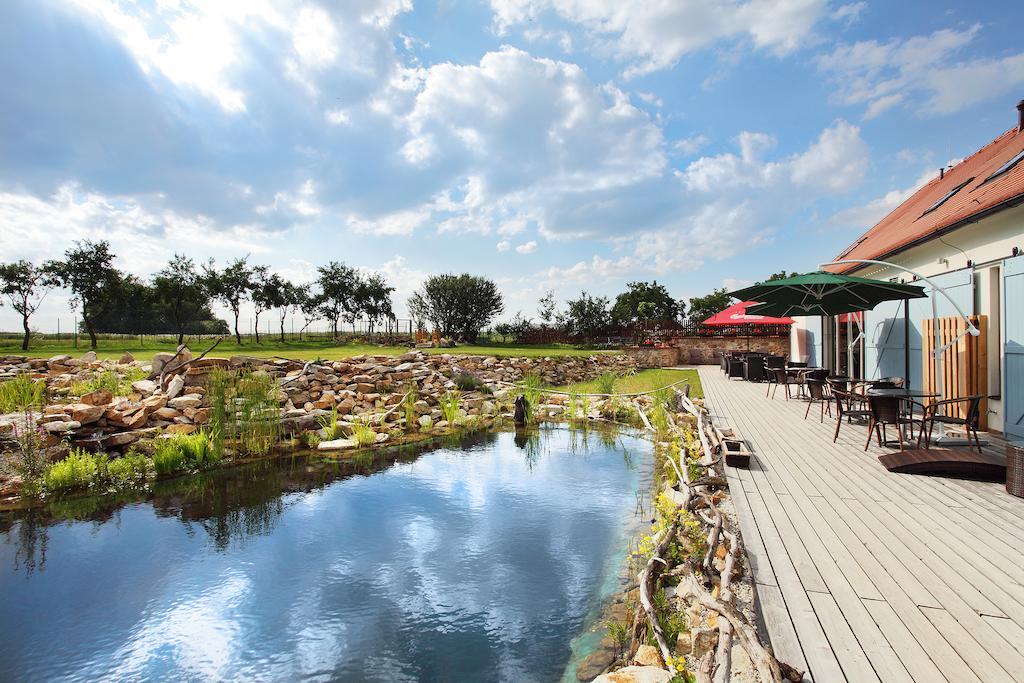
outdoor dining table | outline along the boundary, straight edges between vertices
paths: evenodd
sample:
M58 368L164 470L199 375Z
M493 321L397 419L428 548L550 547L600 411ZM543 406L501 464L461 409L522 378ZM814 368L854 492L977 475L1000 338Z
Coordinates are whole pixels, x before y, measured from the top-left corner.
M882 397L894 397L910 401L914 399L923 399L936 398L939 394L932 392L912 389L904 387L900 388L869 388L864 392L870 406L871 398Z

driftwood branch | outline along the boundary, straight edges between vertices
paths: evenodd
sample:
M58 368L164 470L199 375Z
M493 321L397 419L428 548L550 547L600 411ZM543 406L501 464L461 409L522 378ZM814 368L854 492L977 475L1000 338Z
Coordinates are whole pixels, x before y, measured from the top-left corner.
M664 565L663 556L674 539L678 530L678 520L674 520L665 530L653 554L641 572L639 578L639 599L641 606L647 617L648 624L656 641L663 660L667 661L672 654L672 648L668 643L663 630L658 620L651 596L656 592L658 578ZM639 634L634 633L635 638L634 642L640 642L635 637Z
M172 368L170 366L171 362L180 355L184 349L184 345L180 346L178 350L171 360L164 364L160 374L158 386L163 391L166 387L165 382L165 378L170 375L179 373L185 370L203 358L209 353L216 348L223 339L223 337L218 337L212 345L195 358L180 363Z

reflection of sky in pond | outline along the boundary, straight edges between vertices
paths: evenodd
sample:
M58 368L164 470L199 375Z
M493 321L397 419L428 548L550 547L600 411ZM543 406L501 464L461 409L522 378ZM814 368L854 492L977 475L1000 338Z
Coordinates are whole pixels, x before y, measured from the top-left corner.
M4 523L0 546L0 680L208 679L423 680L556 680L569 657L569 643L594 605L612 557L623 551L622 532L634 510L639 478L619 450L593 438L570 449L569 431L552 429L531 445L530 457L513 443L513 433L478 438L466 448L441 449L370 475L335 477L307 487L302 482L323 475L302 458L285 471L275 469L219 475L190 493L124 506L98 521L40 524L32 543L45 543L45 563L28 572L22 556L29 529L25 520ZM643 443L626 437L623 442L633 454L648 452Z

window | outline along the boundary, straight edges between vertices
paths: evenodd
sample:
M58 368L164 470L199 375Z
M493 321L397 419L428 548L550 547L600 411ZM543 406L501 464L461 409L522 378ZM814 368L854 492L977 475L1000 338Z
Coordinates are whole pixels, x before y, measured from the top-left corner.
M937 209L941 206L967 185L973 181L975 177L971 177L953 188L933 204L921 214L921 217L930 213Z
M985 180L982 184L987 183L1011 170L1013 168L1024 159L1024 150L1019 152L1000 167Z

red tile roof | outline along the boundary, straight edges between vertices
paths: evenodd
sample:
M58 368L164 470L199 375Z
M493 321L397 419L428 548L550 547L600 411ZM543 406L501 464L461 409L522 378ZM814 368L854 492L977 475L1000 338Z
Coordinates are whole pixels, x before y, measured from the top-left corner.
M1013 128L946 172L942 178L936 176L843 251L836 259L866 259L881 260L914 244L967 224L970 219L1011 206L1024 200L1024 161L989 182L985 182L994 172L1024 149L1024 133ZM929 208L957 186L966 182L964 186L940 206L929 212ZM835 272L847 272L860 266L831 266Z

